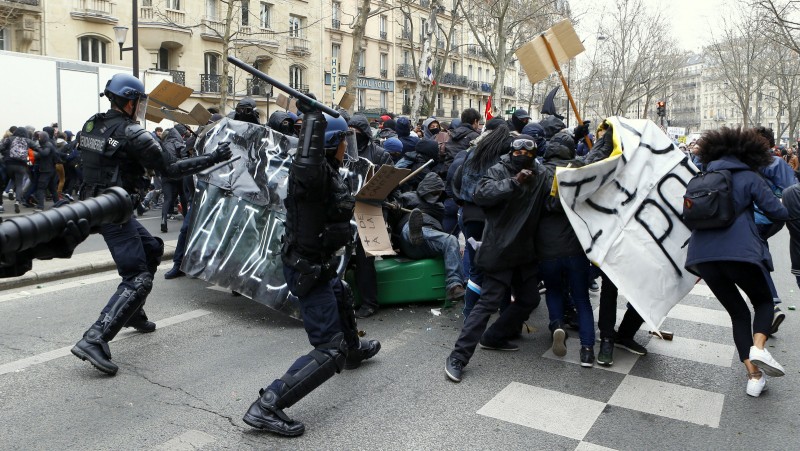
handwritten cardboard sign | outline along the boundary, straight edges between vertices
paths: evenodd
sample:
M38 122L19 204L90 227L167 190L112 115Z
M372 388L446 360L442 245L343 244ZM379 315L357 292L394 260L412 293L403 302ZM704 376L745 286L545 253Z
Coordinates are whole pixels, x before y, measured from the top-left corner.
M532 85L546 78L556 70L541 35L520 47L515 53ZM582 43L568 19L564 19L553 26L544 33L553 50L556 60L561 64L582 53L585 49Z
M359 239L367 255L374 256L395 255L388 233L381 204L386 198L411 171L407 169L398 169L384 164L357 193L354 213L354 217L358 228Z

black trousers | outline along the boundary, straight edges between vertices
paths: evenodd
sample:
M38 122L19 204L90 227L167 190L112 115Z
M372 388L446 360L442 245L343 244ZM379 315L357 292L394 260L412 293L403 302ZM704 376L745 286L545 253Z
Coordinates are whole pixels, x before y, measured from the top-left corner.
M375 268L375 258L367 256L359 239L356 246L355 271L357 288L361 299L361 305L367 306L376 309L378 308L377 297L377 276Z
M512 269L495 272L485 272L481 289L480 299L466 320L451 356L456 358L465 363L469 362L482 336L493 342L502 342L517 335L521 330L523 322L527 320L531 312L540 304L540 297L538 289L538 265L532 263ZM497 319L487 331L487 326L491 315L497 312L503 300L507 298L509 289L513 289L515 296L515 301L502 311Z
M697 268L700 275L731 317L734 340L741 362L749 358L749 350L753 343L753 334L758 332L769 336L774 314L774 306L772 296L762 268L753 263L725 261L717 261L697 264ZM751 317L749 307L736 286L741 288L749 298L754 310L754 317L751 325Z
M601 272L602 280L598 318L598 326L601 338L624 339L632 338L644 322L644 321L635 309L629 304L621 322L617 332L615 333L614 328L616 321L618 290L616 286L605 274Z
M164 197L164 202L162 208L162 223L166 223L168 216L175 204L176 199L180 197L181 203L184 209L188 204L183 187L183 183L182 179L178 180L172 180L164 178L162 180L162 186Z

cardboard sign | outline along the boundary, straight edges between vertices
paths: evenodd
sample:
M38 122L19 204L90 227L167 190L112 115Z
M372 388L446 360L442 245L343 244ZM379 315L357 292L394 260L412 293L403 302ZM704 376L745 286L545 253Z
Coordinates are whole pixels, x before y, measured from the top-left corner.
M192 89L163 79L148 95L146 120L158 123L162 120L166 119L186 125L206 125L211 116L207 109L196 103L190 112L180 108L181 104L190 97L193 91Z
M289 103L288 107L288 111L289 111L296 114L298 110L296 104L298 99L292 98Z
M348 93L344 90L341 90L340 98L337 105L346 110L350 109L356 100L354 95Z
M285 95L281 93L279 93L276 99L276 104L281 108L285 110L289 110L289 103L290 99Z
M541 35L519 48L515 53L527 75L532 85L548 77L555 71L555 67ZM568 19L564 19L549 29L544 33L554 52L556 59L560 65L586 50Z
M357 225L359 239L367 255L376 256L395 255L384 218L381 204L386 198L411 171L407 169L398 169L384 164L357 193L354 214L355 221Z

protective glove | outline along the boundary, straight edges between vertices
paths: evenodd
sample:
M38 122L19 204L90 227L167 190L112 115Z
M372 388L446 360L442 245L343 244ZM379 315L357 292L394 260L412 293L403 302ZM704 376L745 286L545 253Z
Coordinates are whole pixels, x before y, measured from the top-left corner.
M72 256L74 249L90 235L90 227L87 219L81 219L76 223L71 220L67 222L64 229L61 234L49 242L36 246L33 250L33 258L45 260L55 258L69 258Z
M297 99L296 106L298 110L304 114L307 114L313 112L318 110L315 106L300 99ZM316 100L316 96L310 93L306 95L312 99Z
M576 143L583 139L583 138L589 134L589 121L585 121L582 125L576 126L573 131L574 139Z
M232 156L232 152L229 147L231 143L227 142L222 142L217 145L217 147L211 154L211 158L214 163L217 163L229 160Z

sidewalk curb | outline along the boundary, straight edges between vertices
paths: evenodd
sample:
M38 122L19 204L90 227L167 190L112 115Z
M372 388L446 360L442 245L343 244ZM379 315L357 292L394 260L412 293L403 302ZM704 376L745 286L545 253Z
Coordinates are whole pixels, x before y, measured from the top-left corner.
M31 270L22 276L13 278L0 279L0 290L4 290L24 286L47 282L84 275L94 274L110 270L116 268L116 264L112 258L108 257L92 263L83 263L64 268L55 269L40 271ZM174 248L170 247L164 250L162 258L162 262L171 260L174 254Z

